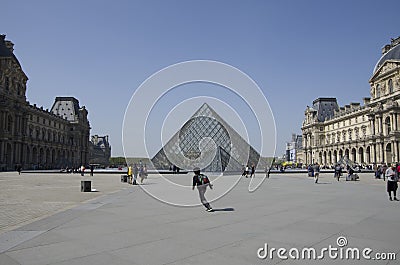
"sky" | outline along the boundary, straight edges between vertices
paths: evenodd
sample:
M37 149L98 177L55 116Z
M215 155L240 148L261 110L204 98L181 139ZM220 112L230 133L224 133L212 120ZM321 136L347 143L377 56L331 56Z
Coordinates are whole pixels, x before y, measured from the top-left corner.
M83 1L41 1L1 0L0 32L15 44L14 51L29 79L27 86L27 101L50 109L56 96L75 96L88 111L92 134L109 135L112 148L112 156L123 156L122 132L125 112L134 93L146 79L168 66L191 60L211 60L231 65L249 76L259 87L267 100L272 111L276 127L276 155L284 154L285 143L291 139L292 133L300 134L305 109L318 97L336 97L340 106L354 102L362 102L363 97L369 97L369 79L376 63L381 55L381 48L393 38L400 36L398 19L399 0L378 1L360 0L347 1L343 0L221 1L186 1L182 0L114 1L91 0ZM248 131L254 130L253 124L244 125ZM141 130L144 125L132 123ZM245 110L241 117L246 120ZM264 141L275 141L265 137ZM193 106L193 112L200 106Z

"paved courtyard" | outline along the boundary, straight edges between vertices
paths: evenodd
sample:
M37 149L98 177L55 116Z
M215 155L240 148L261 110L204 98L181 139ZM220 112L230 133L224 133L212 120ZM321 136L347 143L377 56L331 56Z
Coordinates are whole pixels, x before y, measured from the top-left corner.
M383 180L374 180L372 174L362 173L358 182L335 181L331 174L322 174L318 185L304 174L274 174L254 193L248 193L248 179L243 178L232 191L211 205L218 211L210 213L204 211L203 207L178 207L162 203L146 194L139 186L131 186L120 182L120 175L95 175L92 179L93 186L98 192L80 193L80 176L71 174L30 174L0 173L0 265L91 264L123 265L182 264L341 264L399 264L400 246L400 202L389 201ZM374 258L395 253L398 260L366 260L362 255L362 251L369 248L365 255ZM344 259L347 248L359 248L361 259ZM316 250L316 258L324 257L318 260L301 259L301 253L312 248ZM271 248L282 249L279 257L276 251L261 260L266 243L270 254ZM150 176L146 185L161 185L158 178ZM330 258L328 254L338 254L337 259ZM330 253L323 248L338 248ZM211 197L214 191L208 190L206 196ZM191 179L190 175L175 177ZM300 259L294 259L298 249ZM344 237L339 244L338 237Z

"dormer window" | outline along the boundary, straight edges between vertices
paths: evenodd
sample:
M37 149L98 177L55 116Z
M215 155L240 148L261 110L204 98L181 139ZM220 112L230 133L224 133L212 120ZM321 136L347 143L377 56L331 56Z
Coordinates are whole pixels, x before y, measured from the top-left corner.
M380 96L380 87L378 83L376 86L376 98L379 98Z
M393 93L393 84L392 79L389 79L388 83L389 93Z

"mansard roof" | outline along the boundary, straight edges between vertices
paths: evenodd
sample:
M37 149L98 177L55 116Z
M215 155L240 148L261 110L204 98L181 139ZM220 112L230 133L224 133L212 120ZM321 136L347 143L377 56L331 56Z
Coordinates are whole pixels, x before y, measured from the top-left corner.
M393 39L391 44L390 44L386 46L393 46L385 53L384 53L377 63L374 68L374 74L386 61L393 60L400 61L400 38L395 38L397 39Z
M8 48L6 43L8 42L12 47L14 45L10 42L5 40L5 36L7 35L0 35L0 58L13 58L18 65L22 68L18 60L10 48Z

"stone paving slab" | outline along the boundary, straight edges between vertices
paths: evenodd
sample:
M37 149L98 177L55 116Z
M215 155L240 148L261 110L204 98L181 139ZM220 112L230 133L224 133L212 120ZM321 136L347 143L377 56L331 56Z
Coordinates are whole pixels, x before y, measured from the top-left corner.
M83 177L78 174L52 173L24 174L18 175L18 172L2 172L0 175L0 234L18 227L22 225L54 214L55 213L74 207L80 203L101 196L126 188L127 186L120 182L120 175L108 175L98 174L91 177L87 174ZM80 192L80 185L81 180L88 180L92 181L92 189L96 189L98 192Z
M248 179L243 178L232 191L212 204L214 208L222 210L208 214L202 207L178 207L159 202L147 194L138 186L131 186L120 182L118 175L98 181L100 193L81 194L79 189L66 188L57 200L70 203L69 207L46 212L38 219L4 232L0 236L0 265L69 264L139 264L143 265L174 264L360 264L399 264L399 257L393 261L331 259L326 255L322 260L286 260L276 257L263 259L257 258L257 250L267 244L271 248L314 248L318 251L330 245L337 247L337 237L344 236L348 243L345 247L371 248L375 252L392 252L400 256L399 202L389 202L383 180L375 180L371 174L360 174L361 180L356 182L337 181L329 174L322 174L318 185L303 174L274 174L255 193L247 192ZM51 190L51 179L36 178L40 185L32 177L25 193L8 201L29 200L29 192L43 194L31 194L35 199L31 211L36 207L40 208L40 199L48 199L45 190ZM79 175L66 180L61 175L54 185L60 187L59 180L67 187L80 187L67 184L71 181L80 181ZM149 176L148 182L160 186L157 178ZM13 211L13 204L2 203L9 211ZM1 185L2 191L8 192L6 186ZM211 196L213 191L209 190L206 194ZM16 175L3 178L20 177ZM197 192L193 191L193 196L197 196ZM22 185L17 189L24 190ZM50 197L55 195L50 191Z

